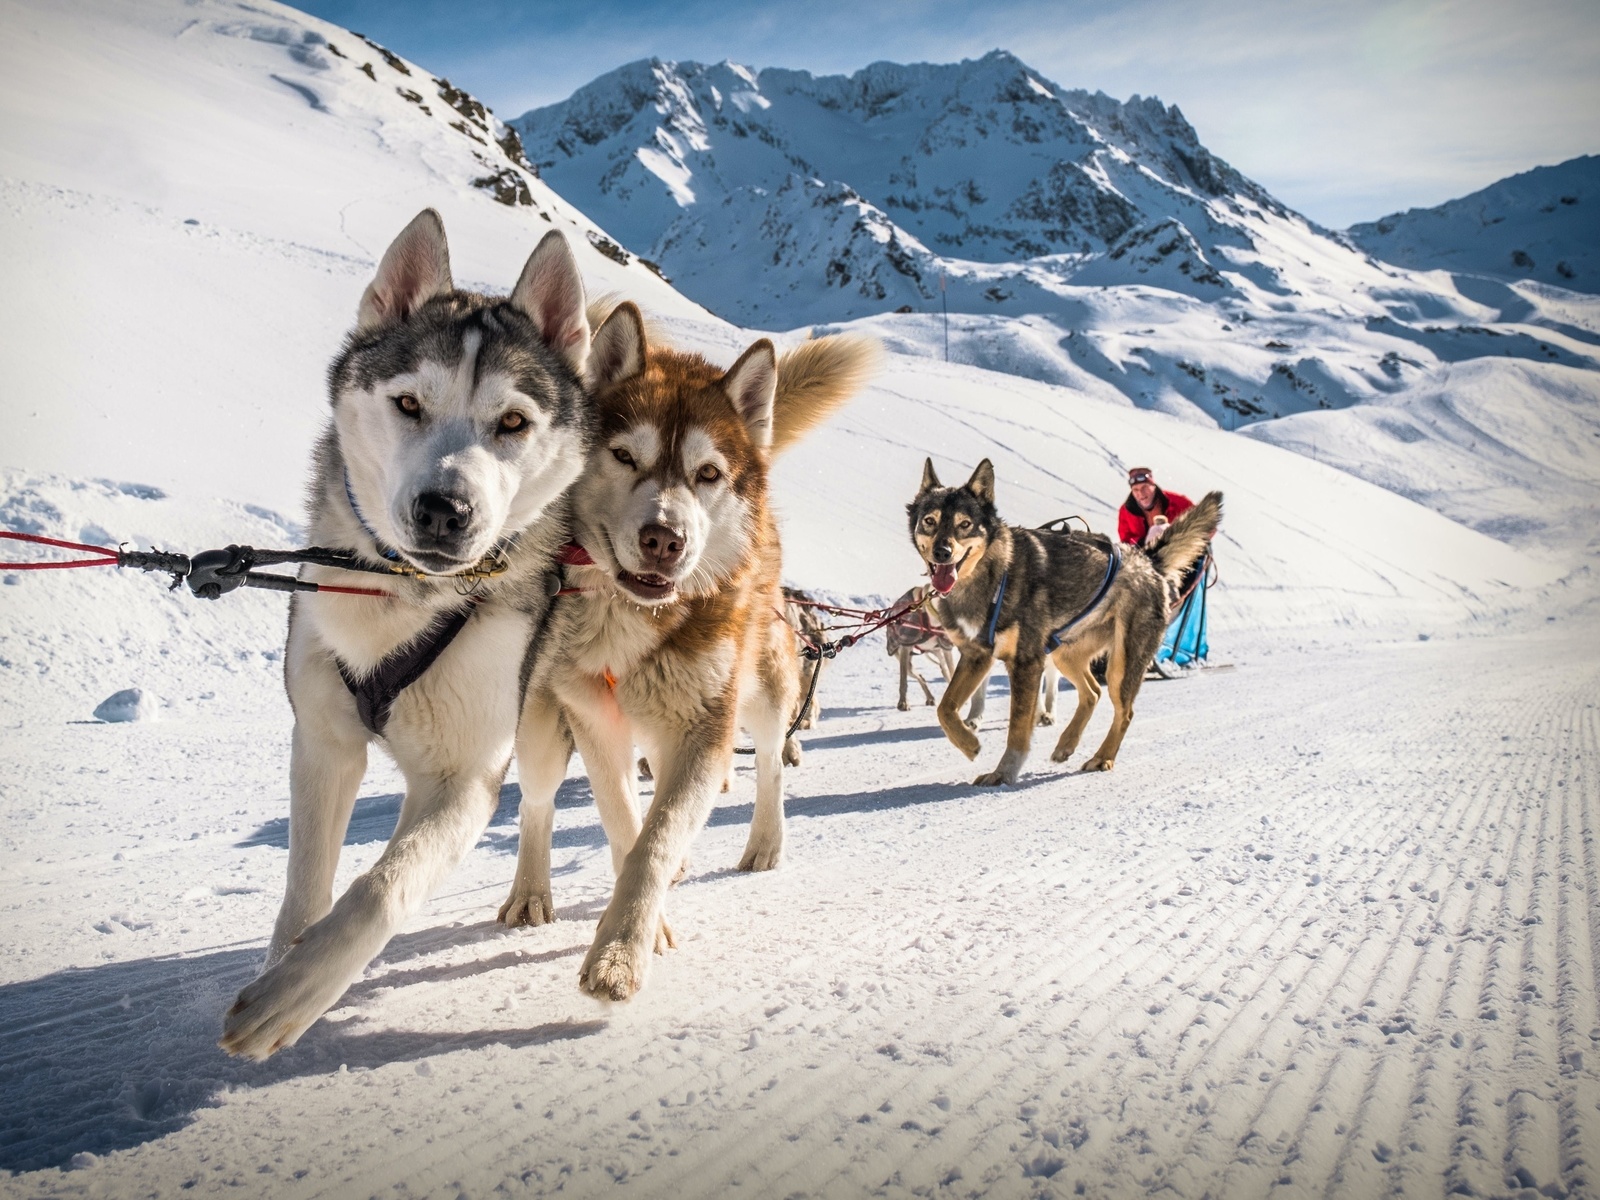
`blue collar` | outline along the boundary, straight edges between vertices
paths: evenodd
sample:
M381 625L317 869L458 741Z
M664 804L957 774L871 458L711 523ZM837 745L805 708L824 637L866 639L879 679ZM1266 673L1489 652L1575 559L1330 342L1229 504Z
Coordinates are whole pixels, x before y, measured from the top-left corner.
M347 468L343 476L344 489L348 502L362 529L373 541L381 557L392 562L401 562L401 557L397 551L385 545L365 517L354 494Z

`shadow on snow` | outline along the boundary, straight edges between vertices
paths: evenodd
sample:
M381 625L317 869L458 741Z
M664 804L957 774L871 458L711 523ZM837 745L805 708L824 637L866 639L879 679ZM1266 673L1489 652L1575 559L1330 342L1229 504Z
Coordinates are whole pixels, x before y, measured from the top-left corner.
M263 1064L232 1060L215 1047L224 1008L259 969L263 950L257 946L69 969L0 989L0 1170L19 1171L68 1166L77 1154L103 1154L136 1146L178 1130L232 1089L421 1059L494 1045L516 1048L593 1035L606 1027L602 1021L452 1032L405 1030L356 1032L354 1022L319 1020L294 1047ZM959 799L974 792L968 784L928 783L863 792L789 797L785 808L792 820L874 812ZM376 990L457 979L537 961L582 953L582 944L532 955L509 952L470 962L417 967L355 982L345 1002ZM396 936L380 956L386 965L416 959L453 945L488 939L498 927L488 922L475 926L453 925ZM398 793L359 798L343 844L382 842L393 832L403 798ZM520 788L507 783L480 846L514 852ZM809 738L813 748L943 737L935 726ZM555 832L557 847L604 847L604 830L595 822ZM288 848L288 819L265 822L238 845ZM557 797L557 808L589 807L592 797L585 779L564 781ZM749 823L753 805L737 802L716 807L708 823L718 827ZM568 919L597 919L595 910L562 914Z
M495 1045L514 1049L592 1035L605 1027L605 1021L546 1024L517 1029L356 1031L357 1022L318 1021L294 1047L261 1064L228 1058L215 1045L225 1007L260 968L262 949L224 948L186 957L150 958L62 972L0 987L0 1170L18 1171L67 1166L78 1153L102 1154L143 1144L182 1128L231 1089L266 1085L287 1079L365 1069ZM582 951L580 946L543 953L406 971L354 984L347 999L381 987L443 979ZM396 937L383 952L384 962L404 961L451 941L478 937L479 929L452 927Z

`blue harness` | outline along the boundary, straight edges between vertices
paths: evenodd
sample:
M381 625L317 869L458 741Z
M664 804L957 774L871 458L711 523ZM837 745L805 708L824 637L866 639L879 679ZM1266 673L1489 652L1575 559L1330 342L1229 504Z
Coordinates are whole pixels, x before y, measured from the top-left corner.
M1087 606L1077 615L1051 632L1046 639L1046 647L1049 652L1061 646L1063 636L1090 616L1105 598L1119 573L1122 563L1120 544L1112 540L1105 575L1099 588ZM1008 570L1002 574L991 609L985 632L986 643L992 649L995 643L995 634L1008 579Z

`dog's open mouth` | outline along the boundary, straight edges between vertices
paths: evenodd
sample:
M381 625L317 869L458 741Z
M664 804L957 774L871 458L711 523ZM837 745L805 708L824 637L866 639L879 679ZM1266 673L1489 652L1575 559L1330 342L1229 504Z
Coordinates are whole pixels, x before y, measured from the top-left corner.
M933 588L941 595L948 595L953 589L957 581L959 569L970 552L970 547L967 554L963 554L962 558L953 563L929 563L930 573Z
M628 591L641 599L657 601L670 597L676 590L676 581L655 574L634 574L619 568L617 576L618 582Z

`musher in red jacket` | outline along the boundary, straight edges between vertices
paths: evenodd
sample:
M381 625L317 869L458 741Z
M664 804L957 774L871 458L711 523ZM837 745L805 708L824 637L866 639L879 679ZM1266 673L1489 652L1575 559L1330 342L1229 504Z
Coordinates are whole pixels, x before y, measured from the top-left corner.
M1118 512L1118 537L1121 542L1151 548L1165 535L1166 525L1194 504L1189 498L1177 492L1164 492L1155 482L1149 467L1130 468L1128 479L1131 493Z

